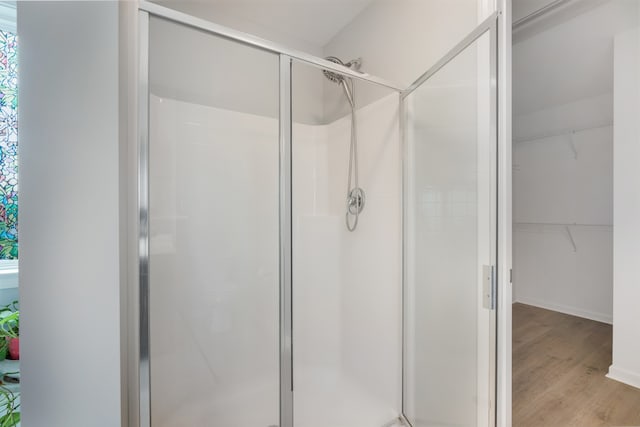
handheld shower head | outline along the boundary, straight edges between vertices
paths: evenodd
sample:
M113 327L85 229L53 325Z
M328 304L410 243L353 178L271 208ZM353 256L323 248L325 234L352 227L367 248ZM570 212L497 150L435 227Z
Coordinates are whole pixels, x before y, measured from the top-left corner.
M324 74L326 78L335 83L340 83L344 80L344 76L341 75L337 73L327 70L323 70L323 74ZM346 66L344 62L338 58L333 56L329 56L325 58L327 61L335 63L341 65Z
M343 75L327 70L323 70L323 73L327 79L342 86L346 97L351 107L355 108L355 105L352 92L347 79ZM361 66L361 59L359 58L350 61L346 63L334 56L330 56L325 58L328 61L351 68L355 70L359 70Z
M359 71L361 66L362 62L361 58L357 58L350 61L346 63L340 59L334 56L329 56L325 58L327 61L335 63L357 71ZM323 70L324 75L331 81L335 83L339 83L345 79L345 77L337 73L327 70Z

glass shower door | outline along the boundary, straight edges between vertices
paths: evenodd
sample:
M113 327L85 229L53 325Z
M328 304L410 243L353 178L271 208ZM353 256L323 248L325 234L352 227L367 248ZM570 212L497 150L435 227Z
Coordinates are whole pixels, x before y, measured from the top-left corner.
M202 426L238 427L279 425L279 419L279 280L279 59L278 55L253 48L167 20L151 16L149 20L149 141L148 145L149 213L149 273L148 294L151 427Z
M496 157L497 153L496 56L495 18L490 18L404 94L406 159L405 168L404 333L403 414L413 427L460 426L488 426L494 424L495 366L495 302L494 269L496 257Z

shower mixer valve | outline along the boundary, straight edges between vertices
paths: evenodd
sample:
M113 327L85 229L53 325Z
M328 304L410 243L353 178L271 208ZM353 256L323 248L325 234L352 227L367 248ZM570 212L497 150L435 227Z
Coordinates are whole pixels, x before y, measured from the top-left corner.
M351 190L347 198L347 206L349 214L354 215L361 213L364 207L365 203L365 193L363 189L358 187Z

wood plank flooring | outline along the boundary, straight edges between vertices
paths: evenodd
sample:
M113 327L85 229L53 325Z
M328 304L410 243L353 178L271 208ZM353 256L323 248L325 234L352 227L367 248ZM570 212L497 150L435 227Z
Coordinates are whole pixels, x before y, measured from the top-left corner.
M640 390L604 377L611 363L612 331L611 325L521 304L513 304L513 427L595 427L640 426Z

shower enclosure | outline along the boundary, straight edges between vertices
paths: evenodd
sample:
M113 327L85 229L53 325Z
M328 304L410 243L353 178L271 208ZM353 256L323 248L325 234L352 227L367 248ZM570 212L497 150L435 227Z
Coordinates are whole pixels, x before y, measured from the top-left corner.
M136 402L140 426L300 427L495 426L497 111L497 13L491 15L416 82L406 88L366 73L366 57L360 70L300 52L153 4L141 1L139 13L140 45L139 102L139 321L138 390ZM357 164L355 186L350 169ZM358 210L366 192L366 210Z

